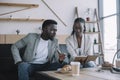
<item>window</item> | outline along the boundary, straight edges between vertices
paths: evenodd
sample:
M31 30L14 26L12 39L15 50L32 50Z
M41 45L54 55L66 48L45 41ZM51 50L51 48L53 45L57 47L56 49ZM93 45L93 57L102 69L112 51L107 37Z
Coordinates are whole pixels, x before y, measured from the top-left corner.
M105 61L109 61L111 64L114 55L117 50L117 31L118 33L117 28L117 16L116 12L117 14L117 9L116 4L117 6L116 1L118 0L99 0L99 9L101 13L100 15L102 22L103 34L104 48Z

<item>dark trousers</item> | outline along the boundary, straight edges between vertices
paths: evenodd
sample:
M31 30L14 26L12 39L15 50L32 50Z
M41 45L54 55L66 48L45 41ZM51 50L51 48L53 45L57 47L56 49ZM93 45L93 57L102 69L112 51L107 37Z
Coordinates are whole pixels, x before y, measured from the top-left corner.
M63 63L61 64L56 62L54 63L50 63L48 62L44 64L33 64L25 62L23 62L19 64L18 67L18 76L19 80L29 80L29 76L32 76L33 75L35 71L44 71L57 70L57 69L62 67L67 63Z

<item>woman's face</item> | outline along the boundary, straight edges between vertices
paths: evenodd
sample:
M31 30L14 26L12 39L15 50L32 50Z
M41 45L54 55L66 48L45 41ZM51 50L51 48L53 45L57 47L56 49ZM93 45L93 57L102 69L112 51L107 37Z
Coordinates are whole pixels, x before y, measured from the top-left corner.
M74 25L74 29L73 27L75 34L82 34L83 30L82 29L82 24L80 22L76 22Z

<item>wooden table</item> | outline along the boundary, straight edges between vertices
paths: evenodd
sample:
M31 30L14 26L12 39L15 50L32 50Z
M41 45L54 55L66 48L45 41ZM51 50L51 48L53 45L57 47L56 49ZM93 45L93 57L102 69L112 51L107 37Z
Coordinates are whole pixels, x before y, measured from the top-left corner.
M56 71L47 71L37 72L38 75L36 80L120 80L120 74L114 74L109 71L111 70L101 70L97 68L85 68L80 70L80 75L78 76L73 76L72 77L71 72L65 73L60 73ZM42 78L37 78L40 77Z

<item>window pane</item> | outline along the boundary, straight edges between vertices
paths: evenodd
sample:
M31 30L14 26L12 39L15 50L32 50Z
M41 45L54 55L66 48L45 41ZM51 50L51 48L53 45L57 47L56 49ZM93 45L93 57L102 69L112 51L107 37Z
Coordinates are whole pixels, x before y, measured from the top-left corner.
M105 61L113 62L112 61L113 57L115 52L116 52L117 46L117 27L116 18L116 14L115 16L109 17L104 19L104 47ZM116 12L116 0L102 0L104 1L103 4L104 2L103 7L104 5L103 10L104 10L103 13L104 11L103 16L107 16L113 14L117 13Z
M113 14L117 13L116 12L116 0L103 0L103 8L104 12L103 10L103 16L107 16Z

